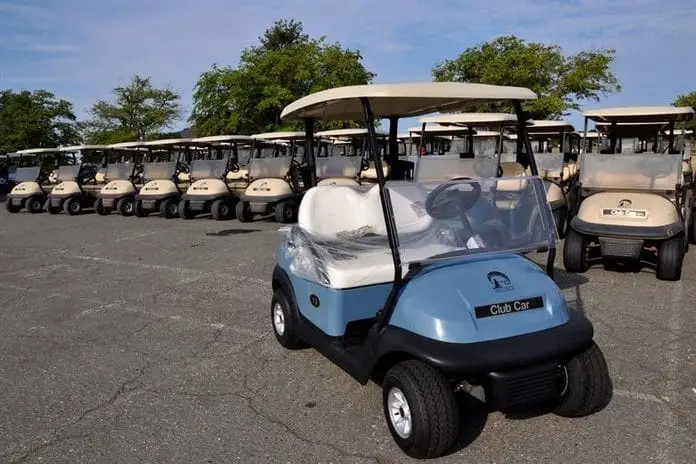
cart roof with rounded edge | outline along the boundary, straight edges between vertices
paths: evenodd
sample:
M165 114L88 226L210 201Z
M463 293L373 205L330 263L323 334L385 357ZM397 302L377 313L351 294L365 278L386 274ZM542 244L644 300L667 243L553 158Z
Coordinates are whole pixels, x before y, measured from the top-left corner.
M459 177L478 178L488 178L502 175L500 164L506 127L518 125L517 115L506 113L451 113L424 117L419 119L422 127L408 129L412 133L422 133L422 131L436 131L449 134L453 137L461 137L466 139L466 150L456 154L447 154L435 157L429 156L421 157L421 150L418 151L414 178L418 181L430 182L443 181ZM475 153L475 138L495 138L494 146L483 146L483 153ZM481 127L490 128L495 127L498 131L486 130L480 130ZM427 124L439 124L431 127Z
M556 233L550 208L546 202L543 181L536 176L526 179L514 178L526 195L535 200L523 217L537 219L536 235L512 233L508 236L518 235L507 243L504 250L472 250L464 246L445 253L431 252L438 246L428 240L437 240L433 234L422 233L440 220L425 213L423 202L412 198L428 197L428 205L440 203L431 199L444 190L469 191L469 195L490 198L495 192L498 179L482 181L457 180L427 189L423 184L409 182L399 184L398 174L387 180L375 149L374 118L390 118L389 147L397 145L398 117L414 116L437 111L460 110L473 103L512 101L521 119L528 120L521 107L521 101L537 98L530 89L479 84L449 83L425 83L420 84L380 84L343 87L319 92L300 99L286 107L281 114L282 119L304 119L309 145L312 139L313 125L316 120L362 120L367 123L372 142L370 149L377 169L378 185L364 194L358 192L355 201L364 203L355 214L348 214L347 209L356 204L349 201L345 208L337 206L344 194L350 196L356 191L348 187L317 187L306 194L301 205L298 227L311 235L316 234L318 242L326 244L325 258L331 260L331 247L343 248L348 255L370 245L372 239L379 245L386 236L393 261L387 268L393 271L393 285L396 292L403 281L403 264L413 269L430 260L462 258L473 253L510 251L549 250L548 274L552 276L555 250ZM530 153L531 147L523 125L518 130L523 136L520 141ZM389 164L402 162L392 152L385 157ZM533 157L529 161L533 176L539 175ZM352 237L349 241L340 237ZM368 219L365 214L374 216Z
M584 190L627 190L650 191L673 194L681 182L682 172L682 156L667 155L650 151L639 153L616 153L621 135L654 134L656 139L659 131L667 129L668 133L668 142L667 153L674 153L674 125L679 122L684 123L694 118L695 111L690 107L657 106L655 107L628 107L591 110L584 113L586 129L590 119L599 124L600 132L606 128L610 140L609 153L601 154L583 154L580 166L580 184ZM676 153L683 155L684 143L681 147L682 153ZM602 123L610 123L603 127Z

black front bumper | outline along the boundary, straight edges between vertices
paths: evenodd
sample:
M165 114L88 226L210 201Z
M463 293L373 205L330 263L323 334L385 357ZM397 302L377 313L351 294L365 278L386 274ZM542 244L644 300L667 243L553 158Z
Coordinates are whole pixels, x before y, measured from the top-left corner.
M223 199L227 198L231 201L234 201L235 196L230 193L229 195L222 195L218 194L212 195L198 195L184 194L181 199L187 201L189 210L194 212L207 211L210 207L213 202L219 199Z
M161 202L167 199L172 199L178 202L181 197L179 194L155 195L142 195L142 196L138 194L136 197L136 201L140 201L142 209L151 211L155 211L159 206Z
M134 197L134 194L104 194L100 193L98 196L99 199L101 199L103 207L108 208L115 208L119 200L130 197Z
M251 212L257 214L264 214L269 212L278 204L283 201L299 198L294 194L287 194L272 196L256 196L244 194L240 195L240 201L249 203Z
M587 222L576 216L570 221L570 226L576 231L584 235L640 240L664 240L676 236L684 231L683 225L678 223L662 226L649 226L613 225L598 224Z

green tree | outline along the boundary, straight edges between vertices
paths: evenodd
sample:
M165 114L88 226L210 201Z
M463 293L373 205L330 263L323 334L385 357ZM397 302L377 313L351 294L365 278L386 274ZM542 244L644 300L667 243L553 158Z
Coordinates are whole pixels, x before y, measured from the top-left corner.
M532 117L539 119L552 119L560 117L569 110L579 110L581 105L586 102L599 102L601 97L622 90L617 79L610 69L615 59L615 51L610 49L582 51L567 57L559 46L539 43L528 43L514 36L502 36L490 42L468 48L455 59L442 62L434 67L433 76L436 81L454 81L526 87L537 93L539 99L525 103L525 109L530 112ZM480 105L477 110L509 111L508 105Z
M12 92L12 90L2 90L0 94L0 152L12 152L26 148L53 147L78 143L80 139L76 117L71 103L63 99L59 99L52 93L45 90Z
M674 106L691 106L696 112L696 91L693 91L687 94L678 96L673 103ZM693 120L686 123L686 128L692 130L696 130L696 121Z
M280 121L280 114L287 104L310 93L338 86L368 84L376 77L363 66L360 52L347 49L336 43L326 43L326 38L313 39L303 32L302 23L291 20L279 20L259 38L259 45L245 49L242 53L237 67L220 67L214 64L209 71L202 74L194 90L194 105L190 120L200 135L213 135L227 133L248 134L275 130L300 128L302 123ZM349 122L319 123L319 128L349 127L355 124Z
M114 102L99 100L93 106L91 110L92 119L83 124L82 128L88 141L92 143L114 143L132 140L147 140L163 130L170 127L181 115L180 97L174 90L153 88L150 77L143 77L135 75L127 86L113 88Z

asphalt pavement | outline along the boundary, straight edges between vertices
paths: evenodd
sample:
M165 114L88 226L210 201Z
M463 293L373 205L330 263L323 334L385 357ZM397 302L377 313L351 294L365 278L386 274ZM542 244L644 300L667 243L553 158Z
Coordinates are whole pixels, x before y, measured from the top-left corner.
M289 353L276 342L270 324L271 273L280 236L278 223L264 220L245 224L235 221L217 222L207 218L192 220L86 215L9 214L2 209L0 223L0 463L256 463L398 463L409 461L393 442L382 414L380 388L372 383L363 387L311 348ZM690 248L681 282L659 282L651 269L637 273L609 272L597 266L584 275L566 275L558 257L558 279L571 306L586 313L595 325L596 339L607 359L615 390L610 405L595 415L578 420L548 415L517 418L468 408L459 451L433 462L520 463L654 462L659 463L693 463L696 448L696 247Z

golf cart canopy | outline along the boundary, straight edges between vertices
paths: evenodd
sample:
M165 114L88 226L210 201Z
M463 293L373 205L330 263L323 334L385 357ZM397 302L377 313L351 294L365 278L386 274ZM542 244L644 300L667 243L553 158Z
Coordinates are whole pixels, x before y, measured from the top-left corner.
M574 126L567 121L559 120L530 120L527 124L527 132L531 135L539 135L543 134L556 135L562 131L565 132L574 132L575 130Z
M52 154L56 154L61 152L61 148L34 148L30 149L20 150L15 153L22 156L29 155Z
M518 120L516 114L502 113L450 113L446 114L441 114L433 116L427 116L419 119L419 123L436 123L442 125L484 126L487 125L516 125Z
M125 142L117 143L109 145L110 150L111 149L124 149L143 148L145 147L147 142L141 141L131 141L129 142Z
M62 152L73 152L93 150L96 151L102 150L106 150L110 148L110 146L104 145L74 145L76 146L61 147L60 150Z
M536 99L537 95L529 89L518 87L508 87L480 84L445 82L430 82L426 83L373 84L341 87L318 92L304 97L286 106L281 114L281 119L299 119L314 118L322 120L342 120L363 121L365 117L362 101L367 100L375 118L386 118L391 116L406 117L418 116L429 113L459 110L472 104L498 101L515 100L519 101Z
M148 141L143 144L149 147L170 146L183 146L191 144L193 140L192 138L172 138L170 139L165 139Z
M648 122L659 122L664 121L668 122L687 121L694 119L694 109L690 107L658 106L645 106L643 107L625 107L591 110L584 112L584 117L593 121L610 123L615 122L631 123Z
M321 131L314 133L315 137L328 138L347 138L354 137L367 136L369 133L367 128L348 128L346 129L338 129ZM379 135L386 136L387 134L383 132L378 131L377 134Z
M254 139L250 136L242 135L216 135L214 136L208 136L192 139L192 143L203 144L215 144L237 142L250 142Z
M279 140L296 140L305 138L305 132L279 131L277 132L273 132L254 134L251 135L251 139L256 140L266 141Z

